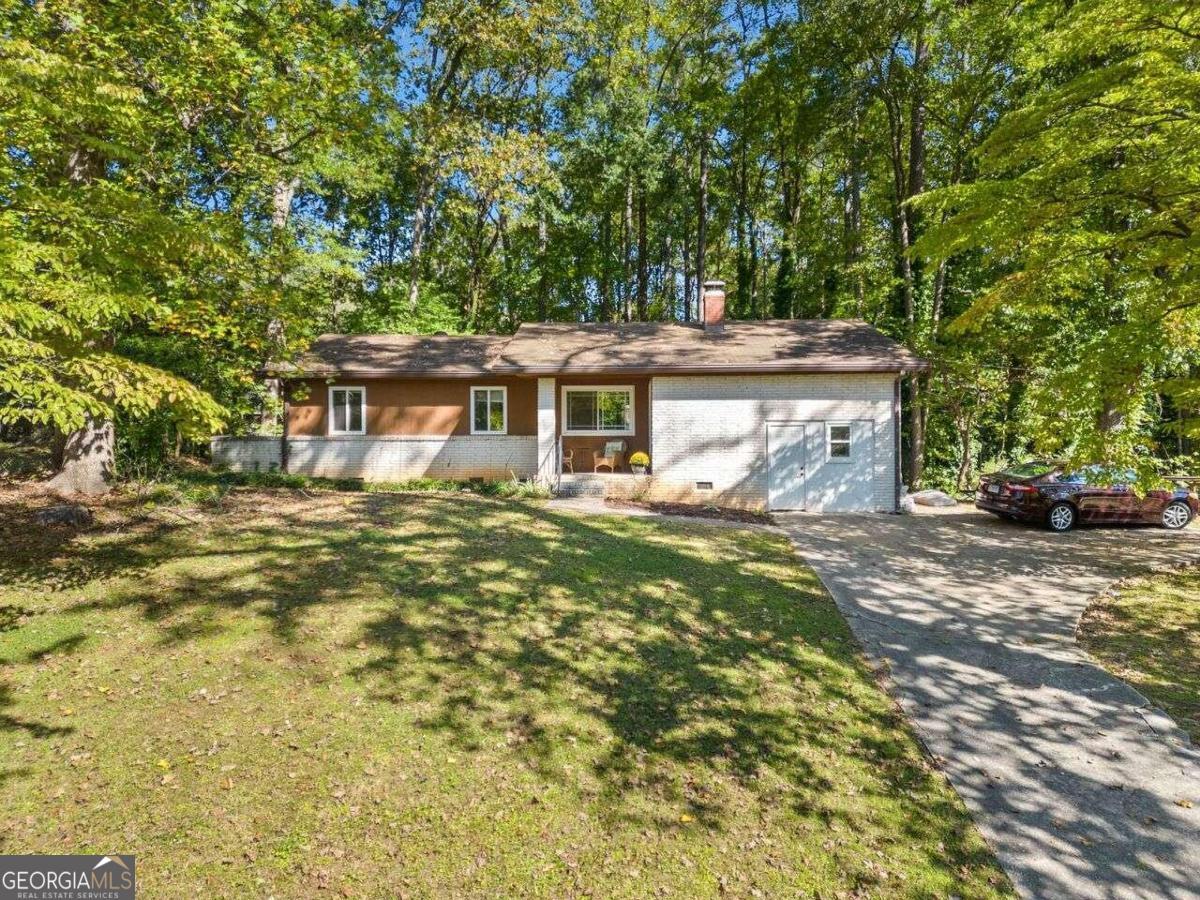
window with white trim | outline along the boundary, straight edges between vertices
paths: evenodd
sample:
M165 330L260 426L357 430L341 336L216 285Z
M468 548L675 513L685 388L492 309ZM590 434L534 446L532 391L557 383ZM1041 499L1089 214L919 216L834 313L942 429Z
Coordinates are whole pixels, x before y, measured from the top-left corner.
M829 424L827 428L828 444L828 458L832 461L849 461L851 457L851 426L847 424Z
M606 436L634 434L634 392L631 386L565 387L563 396L564 426L563 433L567 435L597 435Z
M366 428L365 397L365 387L329 387L329 434L365 434Z
M471 434L507 434L507 387L480 386L471 388Z

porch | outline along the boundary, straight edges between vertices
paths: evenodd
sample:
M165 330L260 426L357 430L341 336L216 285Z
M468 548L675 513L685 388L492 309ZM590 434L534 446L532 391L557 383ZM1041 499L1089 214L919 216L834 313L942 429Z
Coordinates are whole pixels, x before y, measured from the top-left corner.
M574 491L570 496L614 496L613 479L630 482L621 488L621 496L628 496L630 490L644 489L648 477L634 474L630 461L636 452L648 454L650 449L650 378L646 376L602 376L539 377L537 389L538 478L561 492Z

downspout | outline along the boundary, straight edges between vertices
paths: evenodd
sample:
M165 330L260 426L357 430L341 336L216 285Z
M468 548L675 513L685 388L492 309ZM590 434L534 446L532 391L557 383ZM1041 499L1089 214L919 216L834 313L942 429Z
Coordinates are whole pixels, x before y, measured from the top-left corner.
M647 391L648 397L646 451L651 458L651 466L649 471L653 477L654 471L653 465L654 457L653 437L654 431L654 393L655 377L650 377Z
M902 375L898 375L894 381L893 404L894 458L894 507L893 512L899 513L901 508L902 459L901 440L901 383Z

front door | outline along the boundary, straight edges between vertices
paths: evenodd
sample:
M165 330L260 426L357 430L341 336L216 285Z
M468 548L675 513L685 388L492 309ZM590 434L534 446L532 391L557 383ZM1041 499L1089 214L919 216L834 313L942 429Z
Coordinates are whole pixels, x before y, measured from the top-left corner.
M788 423L767 423L768 488L768 503L771 510L804 510L806 505L805 476L806 459L805 425Z

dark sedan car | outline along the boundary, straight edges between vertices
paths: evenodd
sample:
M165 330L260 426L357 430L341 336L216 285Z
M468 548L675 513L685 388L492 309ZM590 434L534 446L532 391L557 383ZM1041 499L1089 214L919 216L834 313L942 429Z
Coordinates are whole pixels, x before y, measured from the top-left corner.
M1072 472L1051 463L1028 463L982 477L976 498L976 508L1009 518L1045 524L1054 531L1068 531L1077 524L1109 523L1128 524L1158 524L1169 529L1183 529L1200 511L1200 502L1195 494L1182 484L1166 489L1152 490L1140 495L1131 488L1134 478L1131 472L1117 478L1105 477L1101 467L1088 467Z

